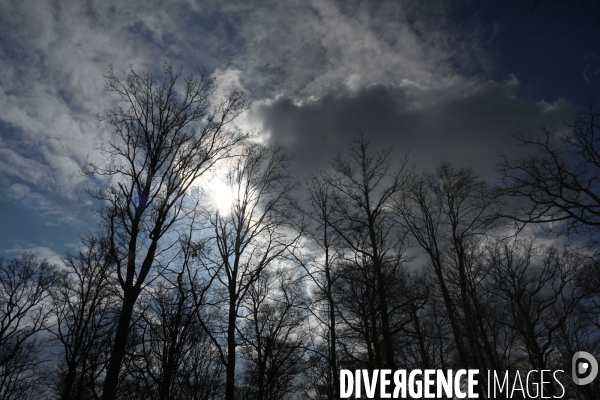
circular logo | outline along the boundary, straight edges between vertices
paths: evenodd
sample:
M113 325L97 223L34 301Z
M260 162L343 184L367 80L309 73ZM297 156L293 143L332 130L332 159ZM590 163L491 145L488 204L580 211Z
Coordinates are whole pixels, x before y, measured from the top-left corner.
M596 377L598 373L598 362L591 354L584 351L578 351L573 355L572 362L572 378L575 384L580 385L586 385L592 382Z

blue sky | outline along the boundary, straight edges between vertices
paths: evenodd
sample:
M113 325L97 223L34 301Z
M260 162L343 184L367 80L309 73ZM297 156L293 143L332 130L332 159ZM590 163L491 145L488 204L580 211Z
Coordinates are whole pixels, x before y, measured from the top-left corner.
M482 175L491 177L500 152L517 157L523 149L517 148L512 134L543 124L560 127L600 89L600 28L594 26L600 14L595 2L545 0L533 11L526 0L473 1L290 1L63 1L3 0L0 4L0 254L10 258L28 249L53 259L78 246L78 235L94 228L93 201L85 191L92 181L80 172L88 160L99 160L98 146L110 137L110 130L97 120L96 115L115 103L104 90L103 75L111 64L122 77L131 64L137 69L159 70L165 60L189 72L204 66L217 80L223 94L230 88L243 88L253 100L253 108L237 122L244 129L260 129L269 139L283 142L295 156L295 172L300 178L315 168L326 168L328 160L362 130L378 147L394 146L399 156L409 153L410 160L425 170L445 160L473 168Z

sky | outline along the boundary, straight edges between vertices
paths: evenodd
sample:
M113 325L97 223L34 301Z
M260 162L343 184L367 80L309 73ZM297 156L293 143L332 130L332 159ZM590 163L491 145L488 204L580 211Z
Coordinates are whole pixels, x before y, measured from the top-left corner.
M87 162L101 160L97 148L111 137L111 131L96 116L114 105L114 98L104 91L104 75L112 64L117 75L124 77L129 68L158 72L166 61L188 74L204 67L218 82L220 95L232 89L243 89L252 100L252 108L235 122L243 129L260 131L268 141L283 143L294 156L293 173L301 179L316 168L326 169L330 160L362 133L377 150L392 147L398 160L406 155L420 170L430 170L443 161L470 168L492 182L500 153L514 158L524 154L513 135L542 125L560 128L594 97L600 96L600 12L595 1L543 0L534 10L528 0L383 0L361 1L309 0L206 1L184 0L80 1L0 0L0 256L11 258L29 250L55 261L79 246L79 235L94 229L93 200L86 191L91 179L81 173Z

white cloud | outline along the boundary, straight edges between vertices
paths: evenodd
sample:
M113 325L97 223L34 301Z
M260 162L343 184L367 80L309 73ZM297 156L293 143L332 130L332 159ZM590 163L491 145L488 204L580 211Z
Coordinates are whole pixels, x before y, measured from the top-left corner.
M41 258L47 260L51 263L59 265L63 264L62 263L62 257L57 253L48 247L42 246L36 246L32 244L16 247L14 247L7 250L5 252L7 256L6 258L18 258L21 254L26 253L32 253Z
M10 186L6 192L6 198L9 200L18 200L22 198L27 195L31 191L29 187L23 184L21 184L15 183Z

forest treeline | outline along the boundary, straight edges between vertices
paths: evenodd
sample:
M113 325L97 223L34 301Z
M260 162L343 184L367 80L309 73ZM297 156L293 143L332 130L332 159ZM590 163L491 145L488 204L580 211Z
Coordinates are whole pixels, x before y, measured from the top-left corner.
M561 370L566 399L600 399L600 379L584 387L572 384L571 358L576 351L587 351L600 359L600 265L598 255L600 216L600 113L592 103L565 129L542 128L531 136L518 136L531 154L517 160L499 159L497 182L488 182L473 171L442 162L432 171L420 172L419 163L389 149L378 152L363 135L353 141L323 171L315 171L301 182L294 178L288 151L278 144L266 144L235 126L235 119L250 106L245 94L233 90L222 102L211 102L217 86L205 72L186 78L166 64L162 76L133 71L120 80L111 69L105 77L107 91L115 97L115 106L100 117L112 129L113 137L102 149L105 162L85 169L98 188L89 193L99 200L96 231L82 235L80 249L55 265L32 253L0 261L0 399L91 399L258 399L338 399L340 369L471 369L522 372L524 378L529 370ZM218 179L227 190L232 204L211 201L210 179ZM561 387L546 384L546 395L561 395ZM481 375L480 398L484 398L485 375Z

